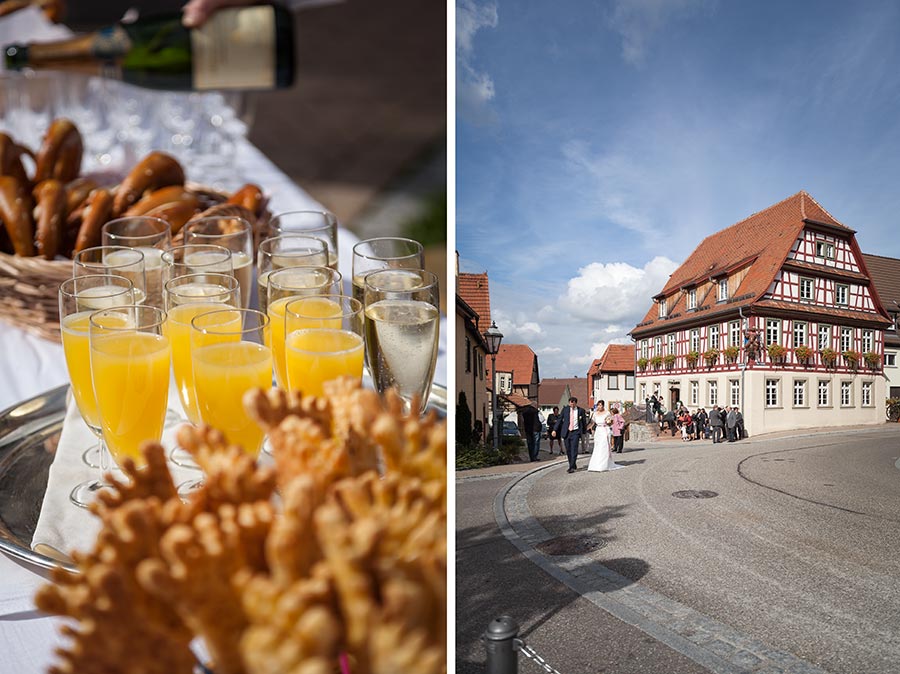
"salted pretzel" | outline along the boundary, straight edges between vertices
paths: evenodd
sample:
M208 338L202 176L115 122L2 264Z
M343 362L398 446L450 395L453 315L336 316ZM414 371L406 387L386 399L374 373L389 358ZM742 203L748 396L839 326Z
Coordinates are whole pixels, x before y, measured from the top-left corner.
M81 135L76 126L68 119L60 118L53 121L49 126L37 155L34 182L38 183L49 178L54 178L65 183L74 180L80 172L83 150L83 143Z

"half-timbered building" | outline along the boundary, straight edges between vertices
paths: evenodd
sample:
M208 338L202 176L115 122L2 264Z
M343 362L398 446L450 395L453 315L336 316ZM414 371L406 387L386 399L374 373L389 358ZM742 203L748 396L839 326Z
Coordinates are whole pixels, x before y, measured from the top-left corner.
M636 399L641 400L654 393L670 407L680 402L692 410L713 405L740 407L748 434L809 427L878 423L884 419L885 384L883 374L884 330L892 325L875 289L855 237L855 231L839 222L806 192L801 192L705 238L668 280L644 318L630 333L635 342Z

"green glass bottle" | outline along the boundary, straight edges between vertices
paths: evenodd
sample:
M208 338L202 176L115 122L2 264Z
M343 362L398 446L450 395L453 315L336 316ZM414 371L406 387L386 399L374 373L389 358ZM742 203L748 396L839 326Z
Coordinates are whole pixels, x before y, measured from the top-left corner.
M180 14L141 17L134 21L120 23L95 32L56 42L6 45L4 50L7 69L31 68L36 69L73 70L114 76L138 86L166 90L267 89L289 87L294 80L294 60L293 17L285 8L274 5L259 5L249 7L221 9L213 15L199 28L187 28L182 25Z

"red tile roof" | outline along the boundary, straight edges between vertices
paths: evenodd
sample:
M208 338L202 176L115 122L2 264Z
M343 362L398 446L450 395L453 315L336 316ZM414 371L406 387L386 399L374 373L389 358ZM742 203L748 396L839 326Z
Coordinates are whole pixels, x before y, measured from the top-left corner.
M635 362L635 344L609 344L601 357L596 361L597 369L589 373L589 374L623 372L634 372Z
M512 393L508 394L500 394L500 398L508 401L518 409L526 407L537 407L537 404L533 401L517 393Z
M547 378L540 381L539 398L539 403L543 406L553 406L559 404L565 390L566 385L569 385L570 394L578 398L581 404L585 404L589 397L588 384L587 378Z
M457 277L457 293L479 316L477 324L480 332L487 330L491 324L490 300L488 275L487 272L479 274L467 273L459 273Z
M784 263L794 243L807 224L825 225L833 231L843 231L849 239L855 232L839 222L804 190L704 239L688 258L671 276L660 294L676 300L668 302L667 318L660 319L656 302L651 306L643 320L630 334L637 337L655 333L662 329L669 330L683 322L695 321L702 316L722 312L735 312L737 308L757 303L767 291ZM697 295L697 310L687 311L687 294L678 291L705 283L709 278L745 268L746 273L738 288L732 290L730 299L725 305L717 305L714 297L707 296L715 292L714 284L709 284L706 296Z
M531 348L526 345L506 344L501 344L496 359L497 372L513 372L513 386L526 386L531 384L533 371L537 357ZM490 382L492 358L487 357L487 369Z

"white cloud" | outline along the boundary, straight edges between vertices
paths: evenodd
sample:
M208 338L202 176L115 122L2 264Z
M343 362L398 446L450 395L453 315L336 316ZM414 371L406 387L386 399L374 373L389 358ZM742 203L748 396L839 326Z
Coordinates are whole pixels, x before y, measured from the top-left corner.
M640 66L646 57L648 44L652 43L654 35L659 32L670 18L678 14L690 12L697 8L709 5L708 0L615 0L608 18L609 26L622 36L622 59L632 65Z
M494 81L488 73L480 70L475 65L474 39L477 33L484 28L497 28L499 21L497 2L480 4L474 0L459 0L456 9L457 66L456 101L458 114L471 123L482 125L496 120L496 112L489 106L495 95Z
M623 262L604 263L592 263L580 269L578 276L569 280L566 294L560 299L560 304L572 316L581 320L604 324L623 323L633 327L642 319L649 307L650 297L660 290L677 267L678 263L658 255L640 269Z
M537 353L540 355L553 355L562 353L562 349L558 347L545 347L538 350Z

